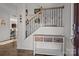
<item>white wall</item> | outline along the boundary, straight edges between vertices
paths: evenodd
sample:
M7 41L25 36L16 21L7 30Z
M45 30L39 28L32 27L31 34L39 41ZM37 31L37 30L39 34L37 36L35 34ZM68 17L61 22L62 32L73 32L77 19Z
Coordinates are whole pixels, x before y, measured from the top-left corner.
M21 47L20 45L16 48L20 49L33 50L33 35L37 34L42 34L47 35L45 34L50 35L64 35L64 28L62 27L57 27L59 28L55 27L40 27L38 30L33 33L32 34L32 35L31 35L27 38L24 40L21 41L23 42Z
M12 4L4 3L0 3L0 17L1 17L5 20L6 24L5 26L0 27L0 41L2 41L10 39L10 18L11 16L16 15L16 6L15 6Z
M72 22L73 18L73 8L72 6L71 8L72 4L65 4L64 12L64 16L62 17L64 17L64 21L65 31L65 40L66 38L65 43L65 50L67 55L73 55L73 44L71 40L71 38L72 34L70 33L74 32L70 30L72 30L73 22L72 24L73 20Z
M19 47L21 50L23 43L23 42L25 39L25 26L26 28L25 23L26 18L25 15L25 4L20 4L18 8L17 9L18 14L17 12L18 19L17 17L18 21L17 19L17 31L18 29L17 34L17 49ZM22 15L22 22L20 22L20 15Z
M10 25L9 14L7 13L5 13L5 11L0 10L0 17L1 17L5 20L6 24L5 26L1 26L0 29L0 41L2 41L10 39ZM0 7L0 9L1 9L1 8Z
M65 52L67 55L74 55L72 53L73 52L72 42L71 42L71 26L73 25L71 24L71 4L67 3L64 4L64 3L62 3L60 4L58 3L58 4L57 3L54 3L54 4L52 3L52 4L45 4L43 3L41 4L39 3L39 4L32 3L31 5L30 3L26 4L26 9L28 9L29 16L32 16L34 14L34 10L35 8L40 8L42 6L43 8L48 8L48 7L58 7L59 6L60 7L60 6L64 6L64 14L63 14L63 20L65 21L63 23L64 23L64 35L65 35ZM18 42L18 47L17 47L18 49L29 49L29 50L33 50L33 42L32 39L26 39L24 40L24 39L22 39L23 35L25 35L25 34L22 34L22 32L25 32L25 30L23 31L21 24L18 25L21 26L21 28L18 28L21 29L22 32L19 33L19 35L21 38L18 39L20 41ZM61 30L57 33L62 32ZM50 33L53 34L54 32ZM46 33L49 33L49 32L46 32ZM53 31L53 29L51 29ZM22 34L22 36L20 34ZM24 24L25 24L25 23ZM40 33L40 32L39 32Z

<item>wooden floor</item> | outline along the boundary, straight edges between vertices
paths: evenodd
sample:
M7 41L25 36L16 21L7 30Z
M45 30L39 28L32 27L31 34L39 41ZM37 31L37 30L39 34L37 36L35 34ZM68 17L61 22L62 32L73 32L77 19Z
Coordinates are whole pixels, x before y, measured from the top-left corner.
M11 42L10 40L9 40L10 43L4 44L7 42L9 42L7 41L3 42L0 42L0 56L33 56L33 51L29 50L22 50L24 49L20 50L22 49L17 50L16 48L17 46L16 41Z
M16 49L17 45L16 43L18 42L14 41L13 42L5 44L3 44L5 42L3 42L2 45L0 41L0 56L33 56L33 51L31 50L26 50L20 49ZM34 56L46 56L48 55L43 55L37 54Z
M17 56L33 56L33 51L32 50L28 50L18 49L17 52Z

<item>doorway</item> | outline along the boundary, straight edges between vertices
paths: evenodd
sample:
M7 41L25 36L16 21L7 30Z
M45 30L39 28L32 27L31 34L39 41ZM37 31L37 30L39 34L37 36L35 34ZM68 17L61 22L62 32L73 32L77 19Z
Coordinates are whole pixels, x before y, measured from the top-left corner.
M10 39L16 39L17 35L17 18L10 18Z

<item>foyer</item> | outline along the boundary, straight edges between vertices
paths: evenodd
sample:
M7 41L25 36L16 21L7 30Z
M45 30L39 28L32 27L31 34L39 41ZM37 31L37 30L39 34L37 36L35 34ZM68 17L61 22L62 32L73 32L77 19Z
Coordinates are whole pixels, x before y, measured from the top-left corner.
M3 3L1 4L0 5L0 56L73 56L74 54L74 32L73 28L74 20L74 3Z

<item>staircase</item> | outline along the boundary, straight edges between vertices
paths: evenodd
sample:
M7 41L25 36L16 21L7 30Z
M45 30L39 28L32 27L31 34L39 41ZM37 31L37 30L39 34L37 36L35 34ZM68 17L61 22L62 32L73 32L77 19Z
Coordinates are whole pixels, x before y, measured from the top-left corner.
M64 9L63 5L62 7L48 8L40 8L40 11L35 14L31 17L29 18L27 18L26 23L26 38L38 29L38 28L43 27L63 27L63 7Z

